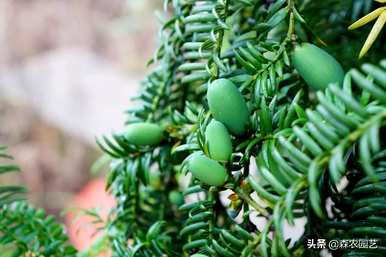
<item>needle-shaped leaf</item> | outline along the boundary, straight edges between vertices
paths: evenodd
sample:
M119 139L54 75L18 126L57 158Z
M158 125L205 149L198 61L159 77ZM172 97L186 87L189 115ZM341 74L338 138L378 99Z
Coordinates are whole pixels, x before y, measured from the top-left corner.
M383 11L386 10L386 7L381 7L377 9L368 14L352 24L347 28L350 30L352 30L360 27L366 24L380 16Z
M386 22L386 8L384 9L376 21L365 42L359 54L359 58L363 57L368 51L373 44L376 39L382 30L383 27Z

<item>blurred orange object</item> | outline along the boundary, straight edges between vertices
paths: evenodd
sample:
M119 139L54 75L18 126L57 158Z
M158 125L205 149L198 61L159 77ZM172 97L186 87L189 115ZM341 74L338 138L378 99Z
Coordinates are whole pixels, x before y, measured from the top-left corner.
M81 191L75 196L70 205L71 208L84 210L85 209L93 209L97 208L98 213L103 220L106 220L109 212L114 206L115 202L114 198L105 191L105 182L103 178L99 178L91 181L83 187ZM72 244L79 250L84 250L91 246L95 240L101 236L101 233L96 230L104 224L94 224L95 218L75 210L75 211L70 210L65 216L65 222L67 226L70 239ZM100 257L108 256L108 254L102 254Z

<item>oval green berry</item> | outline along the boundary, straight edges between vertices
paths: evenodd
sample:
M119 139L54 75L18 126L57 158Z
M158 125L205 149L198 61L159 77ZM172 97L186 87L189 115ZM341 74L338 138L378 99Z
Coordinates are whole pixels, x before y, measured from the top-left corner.
M189 257L209 257L207 255L201 254L194 254Z
M249 118L249 113L248 108L245 101L243 97L234 84L230 80L226 79L217 79L210 84L208 88L207 95L208 102L209 108L214 118L224 124L232 134L238 135L242 135L245 131Z
M182 193L178 191L174 190L172 191L170 191L168 197L170 202L175 205L178 206L182 205L184 202L184 198Z
M137 145L157 145L162 139L163 133L163 129L159 125L152 123L142 122L138 122L140 123L135 123L128 125L126 129L125 138L131 143Z
M213 119L208 125L205 132L205 137L207 141L209 153L210 157L215 160L222 161L228 161L232 153L232 145L230 136L225 126L220 122Z
M216 186L220 186L225 184L227 177L228 177L226 169L220 164L216 161L209 158L201 153L195 153L189 157L188 166L189 170L191 171L193 176L198 179L202 182L208 185Z
M292 55L292 61L295 68L298 72L300 76L304 79L309 86L316 90L322 90L326 88L330 83L336 83L341 86L343 81L344 76L344 72L340 64L332 56L322 49L312 44L307 43L303 43L302 45L296 46L294 51Z

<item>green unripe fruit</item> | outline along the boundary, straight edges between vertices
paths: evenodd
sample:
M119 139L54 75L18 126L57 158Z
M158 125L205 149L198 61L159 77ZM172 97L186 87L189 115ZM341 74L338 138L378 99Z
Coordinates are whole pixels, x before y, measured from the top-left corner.
M224 185L228 176L226 169L220 164L216 161L211 159L204 155L200 153L195 153L189 157L188 166L189 170L191 171L193 176L198 179L202 182L209 185L216 186Z
M126 129L125 138L131 143L135 145L157 145L162 140L163 134L163 130L159 125L151 123L143 122L138 122L140 123L135 123L128 125Z
M207 255L201 254L193 254L193 255L189 257L209 257Z
M243 97L234 84L230 80L224 79L217 79L210 84L208 88L207 95L208 102L210 111L215 119L223 123L228 129L232 134L238 135L242 135L245 131L249 118L249 111L247 106Z
M183 204L184 202L184 198L182 193L178 191L172 190L174 191L169 192L169 201L173 204L177 206L179 206Z
M206 138L209 150L209 154L212 159L220 161L228 161L232 153L232 145L230 136L225 126L220 122L213 119L208 125L205 132L205 138Z
M295 68L308 85L316 90L322 90L326 88L330 83L336 83L341 86L344 78L344 72L340 64L332 56L322 49L314 45L308 43L304 43L301 45L296 47L292 55L292 61Z

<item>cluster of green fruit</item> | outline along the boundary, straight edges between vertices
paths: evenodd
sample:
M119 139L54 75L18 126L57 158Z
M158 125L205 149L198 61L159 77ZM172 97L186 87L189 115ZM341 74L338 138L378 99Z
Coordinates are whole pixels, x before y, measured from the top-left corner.
M233 151L231 134L235 136L242 136L246 131L248 126L250 114L248 107L242 95L232 81L225 79L217 79L208 85L207 98L210 112L213 118L206 128L205 135L208 152L205 154L199 151L190 155L187 160L188 168L191 172L193 176L205 184L213 186L220 186L224 185L228 177L228 173L226 169L223 165L229 161ZM307 43L295 47L292 57L293 65L299 74L309 86L316 90L324 90L330 83L342 84L344 73L342 67L333 57L323 50L314 45ZM153 123L143 122L130 124L127 128L125 136L130 143L141 146L149 145L154 146L159 144L163 138L164 130L161 126Z
M209 85L207 93L207 98L210 111L214 118L209 124L206 129L205 136L208 146L208 153L209 157L200 152L193 153L189 158L188 165L189 169L195 177L205 184L216 186L221 186L226 182L228 175L227 170L218 162L225 162L229 160L232 153L232 145L231 138L228 131L235 136L240 136L244 134L248 125L249 119L249 111L246 103L243 97L236 87L230 80L224 79L217 79ZM340 85L343 81L344 73L342 67L333 57L323 50L311 44L304 44L295 48L292 59L295 68L308 85L317 90L325 89L331 83L336 83Z
M221 186L226 182L228 175L227 171L221 163L225 163L230 160L231 155L233 151L231 137L229 132L235 136L239 136L245 133L249 120L249 111L246 103L243 97L237 88L230 80L224 79L217 79L208 86L207 97L209 108L213 118L206 128L205 133L205 137L208 148L207 156L201 152L196 152L188 157L188 167L194 177L206 184L214 186Z

